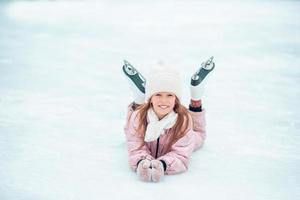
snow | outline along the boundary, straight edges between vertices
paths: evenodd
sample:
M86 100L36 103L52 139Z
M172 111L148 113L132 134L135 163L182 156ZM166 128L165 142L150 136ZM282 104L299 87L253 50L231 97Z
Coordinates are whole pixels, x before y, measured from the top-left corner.
M300 40L299 1L178 1L121 1L2 1L0 5L0 190L0 200L7 200L124 199L215 199L295 200L300 198L300 148L299 130L300 126L299 104L300 92ZM215 56L216 68L207 85L205 93L204 106L207 111L207 125L208 137L204 148L194 153L190 165L189 171L180 175L166 176L161 183L145 183L138 180L135 173L130 170L127 161L127 152L123 130L127 106L131 99L129 87L121 70L122 60L126 59L146 75L149 66L162 62L178 67L182 71L185 90L183 102L186 106L189 100L188 84L190 77L200 64L211 55Z

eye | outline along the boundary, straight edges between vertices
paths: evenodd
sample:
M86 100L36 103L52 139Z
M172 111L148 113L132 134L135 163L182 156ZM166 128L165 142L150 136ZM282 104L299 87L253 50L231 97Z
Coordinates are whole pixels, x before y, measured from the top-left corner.
M171 94L166 95L169 97L173 97L175 95Z
M158 93L156 94L154 95L156 96L163 96L159 93Z

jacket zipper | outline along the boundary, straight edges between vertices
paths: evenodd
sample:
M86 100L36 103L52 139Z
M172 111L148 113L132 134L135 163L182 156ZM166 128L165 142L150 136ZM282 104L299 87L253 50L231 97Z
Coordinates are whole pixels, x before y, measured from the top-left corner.
M155 159L156 159L158 155L159 145L159 140L160 138L158 136L157 141L156 150Z

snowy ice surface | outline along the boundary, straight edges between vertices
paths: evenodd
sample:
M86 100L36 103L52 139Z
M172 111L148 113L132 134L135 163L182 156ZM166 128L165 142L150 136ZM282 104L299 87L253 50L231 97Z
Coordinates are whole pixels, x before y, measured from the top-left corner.
M173 199L284 200L300 200L300 138L299 134L300 122L299 106L300 92L300 1L223 1L169 0L165 1L109 0L103 1L1 1L0 6L0 199L5 200L154 199ZM148 67L163 62L176 66L181 70L185 92L183 103L187 105L189 98L188 85L190 77L200 64L211 55L215 55L216 69L207 84L204 103L207 113L207 125L208 137L204 148L194 153L190 165L189 171L180 175L166 176L161 183L145 183L138 180L135 173L130 170L127 161L127 151L123 130L127 105L132 100L127 81L121 71L122 60L127 59L146 76Z

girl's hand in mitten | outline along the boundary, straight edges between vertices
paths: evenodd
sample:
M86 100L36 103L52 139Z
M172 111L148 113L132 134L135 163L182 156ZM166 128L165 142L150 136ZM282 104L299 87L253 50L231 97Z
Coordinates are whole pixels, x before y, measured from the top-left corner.
M148 159L143 159L145 160L140 161L137 168L137 174L140 180L148 182L151 181L151 161L147 160Z
M164 168L162 162L159 160L152 160L151 163L152 170L151 175L153 183L154 182L159 182L162 178L164 175Z

